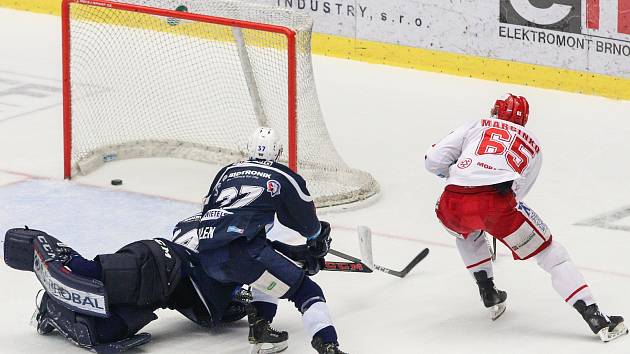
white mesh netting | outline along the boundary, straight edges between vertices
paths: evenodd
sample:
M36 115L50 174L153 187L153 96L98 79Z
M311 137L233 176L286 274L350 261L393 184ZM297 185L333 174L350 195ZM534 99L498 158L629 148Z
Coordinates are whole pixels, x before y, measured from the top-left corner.
M275 33L178 19L76 3L70 3L70 56L72 148L70 156L73 175L88 173L107 161L138 157L175 157L220 164L242 160L247 139L256 127L263 125L273 127L283 137L285 149L288 145L288 81L287 36ZM329 137L320 109L312 71L310 44L312 21L307 16L287 10L233 1L216 1L126 0L127 3L287 27L296 31L297 119L298 172L305 178L318 206L336 205L362 200L378 192L378 184L368 173L349 168L336 151Z

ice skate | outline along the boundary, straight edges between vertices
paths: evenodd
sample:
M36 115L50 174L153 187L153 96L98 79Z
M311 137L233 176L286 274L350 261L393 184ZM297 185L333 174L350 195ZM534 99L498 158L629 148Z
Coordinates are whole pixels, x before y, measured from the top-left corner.
M580 313L593 332L598 335L603 342L609 342L625 334L628 334L628 330L625 325L623 317L619 316L604 316L599 310L597 304L592 304L587 307L583 300L579 300L574 304L574 308Z
M485 270L474 273L479 289L480 296L486 308L490 311L491 319L494 321L500 317L506 310L506 305L507 293L504 291L496 289L492 278L488 278Z
M272 328L269 321L257 315L255 308L251 305L248 311L249 333L249 341L252 346L250 353L253 354L265 354L278 353L288 348L288 333L285 331L278 331Z
M61 334L67 339L78 346L87 349L91 349L93 345L88 326L80 321L71 310L67 309L49 296L47 292L43 292L37 311L36 320L36 327L39 334L47 334L56 329Z
M314 337L311 343L311 344L314 349L319 353L317 354L345 354L347 353L340 351L338 343L323 343L322 339L318 337Z
M44 302L44 296L48 296L42 288L36 295L36 309L32 317L31 324L36 328L38 333L42 335L48 334L53 331L55 327L51 325L49 320L46 319L47 315L46 302Z

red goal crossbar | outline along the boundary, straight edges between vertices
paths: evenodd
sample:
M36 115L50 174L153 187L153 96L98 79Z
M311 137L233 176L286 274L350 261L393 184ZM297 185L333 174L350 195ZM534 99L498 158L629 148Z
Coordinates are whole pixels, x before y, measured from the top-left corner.
M296 32L287 27L198 14L116 2L105 0L62 0L62 28L63 94L63 125L64 147L64 178L71 179L72 149L71 65L70 7L72 3L88 6L94 6L166 17L228 26L254 30L272 32L285 35L287 39L288 59L288 155L289 167L297 172L297 82L296 57Z

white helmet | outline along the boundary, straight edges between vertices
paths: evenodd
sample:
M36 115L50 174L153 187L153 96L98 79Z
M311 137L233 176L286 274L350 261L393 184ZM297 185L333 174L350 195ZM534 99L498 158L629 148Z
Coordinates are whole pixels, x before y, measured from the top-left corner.
M266 127L260 127L262 128L257 128L250 138L247 145L248 159L258 159L276 161L282 153L283 149L282 143L273 129Z

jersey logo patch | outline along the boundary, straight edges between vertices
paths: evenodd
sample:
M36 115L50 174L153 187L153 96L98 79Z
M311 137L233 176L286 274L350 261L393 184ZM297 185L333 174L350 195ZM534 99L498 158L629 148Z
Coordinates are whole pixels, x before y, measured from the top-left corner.
M244 229L240 228L236 226L230 226L227 228L227 232L231 232L235 233L242 234L244 233Z
M461 169L464 169L470 166L472 162L472 160L473 159L467 158L458 163L457 167Z
M280 183L275 180L268 180L267 183L266 188L267 186L267 193L268 191L271 195L271 197L275 197L275 196L280 194L281 188L281 187Z

